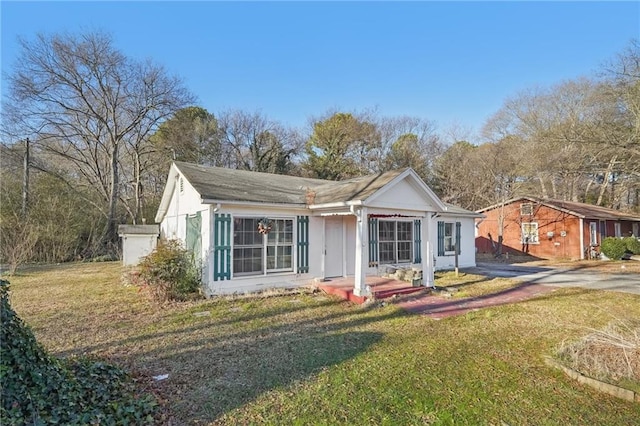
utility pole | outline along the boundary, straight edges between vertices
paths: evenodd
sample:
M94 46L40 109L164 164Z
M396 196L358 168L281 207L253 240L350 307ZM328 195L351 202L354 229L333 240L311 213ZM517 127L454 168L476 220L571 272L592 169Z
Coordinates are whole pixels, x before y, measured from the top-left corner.
M23 218L26 218L28 206L29 180L30 146L29 138L26 138L25 143L24 155L23 160L23 177L22 200L22 204L21 213Z

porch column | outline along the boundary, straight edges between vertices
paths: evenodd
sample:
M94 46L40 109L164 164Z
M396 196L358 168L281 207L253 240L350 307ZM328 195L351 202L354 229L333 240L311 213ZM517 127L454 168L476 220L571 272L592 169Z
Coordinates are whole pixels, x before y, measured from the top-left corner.
M368 265L366 257L367 255L368 242L367 221L367 209L363 207L359 209L352 209L352 213L356 216L356 236L355 259L354 295L359 296L368 296L369 292L366 285L366 269Z
M422 254L423 252L422 260L423 282L426 287L435 287L434 278L433 245L430 239L430 225L431 221L429 211L427 214L422 220L421 233L422 231Z

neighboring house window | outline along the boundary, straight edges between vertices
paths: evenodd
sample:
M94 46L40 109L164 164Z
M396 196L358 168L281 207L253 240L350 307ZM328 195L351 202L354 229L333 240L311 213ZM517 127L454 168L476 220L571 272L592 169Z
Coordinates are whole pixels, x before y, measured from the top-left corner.
M381 264L398 263L411 263L413 252L413 221L386 221L380 220L378 224L379 248L379 260Z
M598 226L597 222L590 222L590 246L594 246L598 245Z
M258 225L262 218L241 218L235 217L234 222L233 257L234 275L259 275L264 273L289 271L293 271L293 219L271 219L271 231L265 235L258 232Z
M533 215L533 203L524 203L520 205L520 215L523 216L529 216Z
M617 223L614 223L614 227L615 237L619 237L618 238L622 237L621 225L619 222L615 222Z
M640 237L639 228L639 224L637 223L633 223L632 226L632 235L635 237Z
M537 243L539 242L538 229L538 223L533 222L529 223L522 223L522 243L526 244Z

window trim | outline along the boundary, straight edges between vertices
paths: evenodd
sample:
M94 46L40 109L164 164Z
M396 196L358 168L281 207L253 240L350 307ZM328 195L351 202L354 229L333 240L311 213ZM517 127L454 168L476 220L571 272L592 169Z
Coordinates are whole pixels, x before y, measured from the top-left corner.
M520 216L533 216L534 212L533 205L533 203L529 202L527 203L521 203L520 206ZM525 207L527 208L526 210L525 212Z
M589 224L590 245L591 246L597 246L598 244L598 222L594 221L590 221Z
M231 233L232 234L231 243L232 243L231 252L232 277L263 277L269 275L290 274L295 272L297 261L295 246L297 237L296 226L296 218L284 216L272 217L268 217L272 220L291 221L291 243L269 244L269 234L262 235L262 242L260 245L256 244L252 245L237 245L235 242L235 220L252 219L260 220L265 216L249 215L239 215L233 217ZM235 252L236 248L253 248L261 248L261 270L256 272L235 272ZM277 255L278 247L291 247L291 268L278 268L268 269L268 247L276 247L276 265L277 263Z
M413 264L415 247L414 234L414 223L413 219L401 219L399 218L394 220L384 219L379 219L377 222L377 230L378 262L381 265L408 264ZM394 224L393 229L393 240L383 240L380 234L381 226L385 222ZM384 251L381 249L382 244L387 244L392 242L393 246L393 259L390 261L382 260ZM409 240L400 240L398 237L398 223L407 224L409 235ZM399 258L399 243L409 243L408 257L406 260L402 259L401 261Z
M622 230L621 223L619 222L614 222L614 233L616 238L622 238Z
M540 244L539 231L539 226L538 222L522 222L521 225L521 243L524 244ZM535 225L535 229L536 237L535 241L526 241L525 243L525 225Z
M456 255L456 222L450 222L444 221L443 233L444 255L447 256ZM451 226L451 235L448 237L446 234L448 224ZM447 250L447 241L450 237L452 250Z

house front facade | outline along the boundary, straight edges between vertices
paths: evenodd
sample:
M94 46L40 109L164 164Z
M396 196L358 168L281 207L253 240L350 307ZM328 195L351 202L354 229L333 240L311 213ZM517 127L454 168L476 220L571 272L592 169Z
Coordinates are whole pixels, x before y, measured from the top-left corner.
M582 203L526 197L509 200L502 204L488 207L478 211L486 217L477 221L476 248L479 253L492 253L501 234L503 238L503 253L524 253L544 259L583 259L593 257L599 250L602 240L607 237L617 237L640 236L640 217L607 208Z
M361 296L369 295L364 279L369 275L379 275L390 266L418 269L423 272L424 285L433 285L434 268L452 267L454 258L458 257L459 267L475 266L475 250L473 246L474 220L479 214L443 204L411 168L337 182L203 166L175 161L171 168L156 220L160 225L162 238L182 240L201 262L205 290L208 295L255 291L271 287L289 287L334 277L354 277L354 294Z

